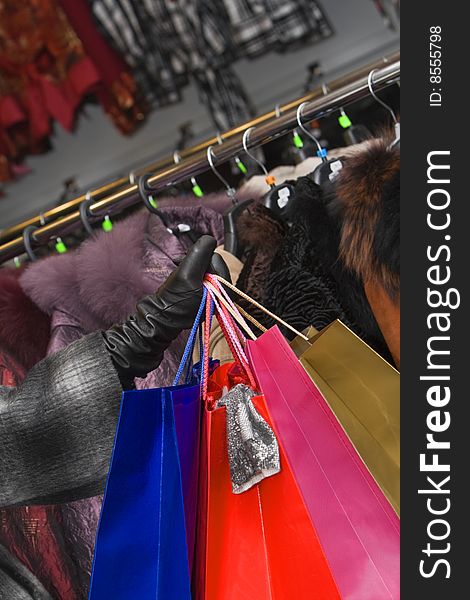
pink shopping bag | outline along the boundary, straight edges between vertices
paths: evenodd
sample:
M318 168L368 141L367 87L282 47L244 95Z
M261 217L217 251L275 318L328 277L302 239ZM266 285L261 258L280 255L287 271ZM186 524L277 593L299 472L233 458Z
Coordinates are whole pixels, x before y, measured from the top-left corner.
M359 456L323 397L309 377L277 327L273 327L257 340L247 342L250 362L263 394L278 438L283 447L318 535L343 600L382 600L399 598L399 519Z

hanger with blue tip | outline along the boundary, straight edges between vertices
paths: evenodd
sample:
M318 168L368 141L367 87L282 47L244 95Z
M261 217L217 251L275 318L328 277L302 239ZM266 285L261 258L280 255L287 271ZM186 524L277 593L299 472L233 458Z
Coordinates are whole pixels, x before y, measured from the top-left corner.
M322 186L333 181L343 166L342 160L339 158L327 159L327 149L322 147L318 139L314 136L312 132L307 129L302 122L302 112L307 102L303 102L298 106L297 113L297 122L299 127L308 137L314 141L318 148L317 155L322 161L314 170L310 176L314 182L321 186Z

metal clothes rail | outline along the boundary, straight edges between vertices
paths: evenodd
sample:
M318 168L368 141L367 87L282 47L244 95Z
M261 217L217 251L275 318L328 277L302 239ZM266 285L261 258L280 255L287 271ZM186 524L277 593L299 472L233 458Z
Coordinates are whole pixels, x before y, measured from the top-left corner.
M171 157L135 172L136 177L143 173L156 172L148 180L149 186L158 191L209 170L206 153L208 145L214 145L214 163L220 164L243 152L242 136L248 127L255 127L250 136L249 143L250 148L262 145L275 138L286 134L297 126L297 108L302 102L307 102L302 111L302 121L306 122L322 117L347 105L369 95L368 76L372 69L376 70L372 80L374 92L400 80L400 54L396 53L383 60L370 64L328 84L329 92L325 94L322 87L281 107L279 117L274 110L239 126L221 135L222 142L219 146L218 138L212 138L180 153L182 160L176 164ZM31 236L34 245L42 245L55 238L66 234L81 225L79 207L85 196L81 195L43 214L23 222L2 232L0 239L0 263L21 255L25 251L22 234L25 227L29 225L39 226ZM90 214L96 218L118 213L124 208L140 201L137 184L129 184L128 179L119 179L93 191L91 195L96 201L90 207Z

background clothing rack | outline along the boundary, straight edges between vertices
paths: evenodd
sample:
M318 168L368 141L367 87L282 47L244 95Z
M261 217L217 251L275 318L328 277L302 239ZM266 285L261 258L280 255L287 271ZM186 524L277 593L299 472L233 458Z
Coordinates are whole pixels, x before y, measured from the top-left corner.
M174 164L173 156L135 172L135 178L145 172L156 172L149 179L149 185L157 192L209 170L206 153L208 145L214 145L215 164L220 164L243 152L242 135L247 128L255 126L250 136L249 147L254 147L262 145L277 137L287 134L297 126L297 108L303 102L308 102L302 112L302 119L304 123L324 116L369 95L368 76L372 69L376 69L373 79L373 90L377 91L400 80L400 68L399 53L395 53L386 59L368 65L348 75L328 83L329 92L325 95L321 87L310 93L281 107L281 114L278 118L274 110L239 126L221 135L224 144L219 145L217 138L211 138L180 153L182 158L181 162ZM31 235L33 244L42 245L55 238L66 234L81 226L79 206L86 196L81 195L43 214L23 222L4 231L0 237L0 264L25 253L22 230L28 225L35 225L39 228ZM97 199L90 207L90 214L97 217L119 213L124 208L141 201L136 184L129 184L128 178L121 178L91 192L92 197Z

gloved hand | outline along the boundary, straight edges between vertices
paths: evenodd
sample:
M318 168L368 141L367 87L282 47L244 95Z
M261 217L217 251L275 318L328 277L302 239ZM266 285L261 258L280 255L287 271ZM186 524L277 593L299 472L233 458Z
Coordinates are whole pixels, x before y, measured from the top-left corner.
M165 350L183 329L191 329L202 299L204 274L209 271L225 276L227 272L220 272L226 266L222 258L214 254L216 240L206 234L197 241L176 269L167 279L155 294L143 298L137 305L136 313L121 325L116 325L103 333L105 343L124 389L132 388L134 377L144 377L161 363Z

